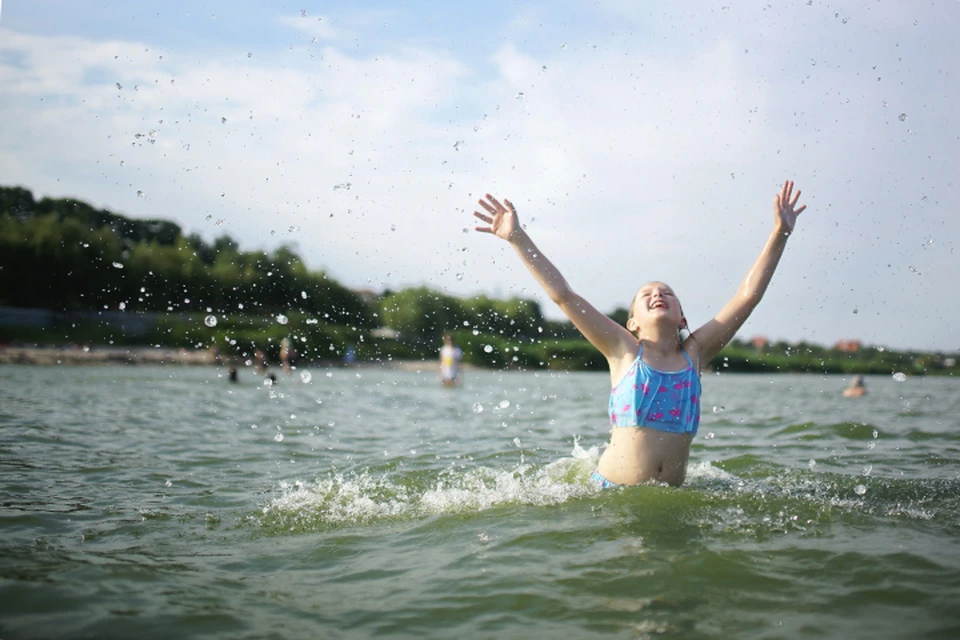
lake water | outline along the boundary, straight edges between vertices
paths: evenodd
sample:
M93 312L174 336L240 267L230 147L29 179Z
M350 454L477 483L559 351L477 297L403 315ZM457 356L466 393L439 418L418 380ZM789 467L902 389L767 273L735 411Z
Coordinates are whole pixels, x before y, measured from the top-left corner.
M960 382L954 379L867 377L868 396L843 400L844 376L705 374L702 421L685 487L641 486L599 491L588 480L607 438L608 377L604 374L469 372L461 389L442 388L434 373L365 368L299 371L271 388L247 369L233 386L219 368L0 366L0 638L453 638L960 638Z

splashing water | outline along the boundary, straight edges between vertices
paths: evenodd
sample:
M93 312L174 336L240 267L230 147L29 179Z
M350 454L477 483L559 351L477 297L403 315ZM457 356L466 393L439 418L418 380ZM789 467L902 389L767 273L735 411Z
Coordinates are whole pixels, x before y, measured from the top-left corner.
M279 495L264 506L256 519L262 526L283 531L309 531L335 526L360 524L378 520L418 518L441 514L477 513L508 504L521 504L542 506L560 504L572 499L596 494L600 489L588 480L600 456L596 447L584 451L576 441L571 455L537 469L521 464L511 469L476 468L468 470L449 469L434 477L395 477L363 473L353 476L338 474L311 482L281 483Z

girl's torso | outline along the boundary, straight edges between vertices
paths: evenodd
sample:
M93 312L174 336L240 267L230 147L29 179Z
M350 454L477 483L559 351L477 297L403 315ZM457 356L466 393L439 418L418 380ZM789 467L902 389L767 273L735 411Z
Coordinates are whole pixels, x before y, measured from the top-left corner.
M669 433L646 427L632 427L630 428L613 428L609 444L602 455L598 467L600 474L611 482L622 485L633 485L652 480L678 486L684 482L690 446L693 438L692 434Z
M701 388L698 371L685 350L679 350L687 366L675 371L662 371L644 363L642 346L638 346L637 357L612 387L609 409L613 426L610 443L601 458L598 469L607 480L619 484L637 484L651 479L679 486L685 477L690 445L699 425Z

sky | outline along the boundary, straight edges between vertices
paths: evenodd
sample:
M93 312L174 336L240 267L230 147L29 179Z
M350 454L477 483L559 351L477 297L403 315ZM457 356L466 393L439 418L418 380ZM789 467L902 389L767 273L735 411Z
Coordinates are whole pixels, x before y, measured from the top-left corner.
M36 197L74 197L131 217L169 219L210 240L226 232L246 251L292 245L311 270L324 270L347 286L378 291L424 285L452 295L534 298L549 318L563 318L505 242L473 231L477 200L487 192L513 201L528 232L576 290L604 313L627 305L642 283L662 279L674 288L693 327L709 320L733 295L773 227L772 199L784 179L794 179L806 206L767 294L739 335L831 345L847 338L890 349L960 351L960 252L960 36L960 1L639 2L631 0L453 3L403 0L323 2L6 0L0 4L0 185L28 187Z

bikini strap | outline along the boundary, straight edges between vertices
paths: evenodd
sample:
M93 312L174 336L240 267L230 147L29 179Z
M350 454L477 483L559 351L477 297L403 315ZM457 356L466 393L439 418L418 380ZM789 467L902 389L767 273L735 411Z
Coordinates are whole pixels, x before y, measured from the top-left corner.
M693 363L691 359L686 352L686 351L681 348L682 349L680 349L689 366L692 368L694 367Z

